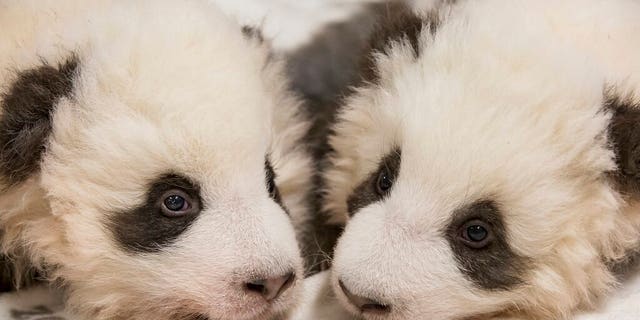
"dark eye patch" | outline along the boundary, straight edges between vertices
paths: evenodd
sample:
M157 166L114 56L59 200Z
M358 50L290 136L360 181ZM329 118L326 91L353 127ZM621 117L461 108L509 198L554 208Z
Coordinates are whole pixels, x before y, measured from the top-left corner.
M381 200L390 193L394 182L398 175L401 161L401 150L396 148L383 157L376 171L372 173L357 187L354 190L347 200L347 205L349 216L353 216L357 211L373 203Z
M141 205L130 210L116 213L111 217L108 225L118 243L129 252L136 253L151 253L158 252L170 245L183 233L189 228L198 217L203 207L200 192L200 187L188 178L177 174L170 173L160 176L149 185L145 202ZM195 210L190 211L185 214L172 216L164 214L162 205L170 190L179 190L179 194L189 198Z
M465 276L479 287L488 290L507 290L523 282L523 277L528 269L529 259L515 253L509 245L502 213L496 202L492 200L480 200L455 211L452 220L445 231L445 235L455 256L459 269Z
M617 170L610 173L617 185L619 191L627 195L637 197L640 192L640 100L632 96L626 97L616 94L613 90L609 90L606 94L606 100L603 108L612 114L608 130L608 135L610 143L615 155Z

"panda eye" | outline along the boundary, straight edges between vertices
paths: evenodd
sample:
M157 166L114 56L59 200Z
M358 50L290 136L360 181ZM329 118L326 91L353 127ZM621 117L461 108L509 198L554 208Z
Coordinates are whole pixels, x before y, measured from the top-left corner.
M383 168L379 173L376 182L376 192L381 196L388 194L394 182L394 178L393 177L386 168Z
M192 212L197 210L196 206L190 196L183 191L178 189L173 189L175 190L170 190L164 193L161 199L161 210L163 215L169 217L178 217L186 215Z
M465 223L460 229L459 233L459 237L464 244L469 247L475 249L480 249L484 248L490 244L493 239L493 234L490 225L481 220L477 219L473 219Z

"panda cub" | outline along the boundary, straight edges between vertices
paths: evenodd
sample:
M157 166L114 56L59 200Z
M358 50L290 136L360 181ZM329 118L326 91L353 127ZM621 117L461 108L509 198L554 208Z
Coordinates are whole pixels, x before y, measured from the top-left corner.
M640 0L554 0L463 0L445 3L436 11L390 10L389 18L375 35L361 66L361 81L346 99L330 138L329 167L324 174L326 188L323 204L335 224L347 223L332 260L331 286L342 306L365 319L570 319L576 310L593 308L616 284L618 272L640 249L640 10Z
M34 267L43 277L65 288L69 309L88 319L266 319L286 311L294 302L302 273L302 262L291 220L298 225L306 215L305 199L312 165L300 141L308 126L299 115L298 102L287 93L279 62L268 59L267 49L205 0L120 1L116 0L82 1L1 0L0 5L0 108L0 220L2 251L19 271Z

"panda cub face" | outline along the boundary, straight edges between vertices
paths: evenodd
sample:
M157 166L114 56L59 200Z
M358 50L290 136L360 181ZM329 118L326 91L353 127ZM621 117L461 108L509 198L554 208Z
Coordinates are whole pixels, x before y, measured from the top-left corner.
M407 11L380 33L382 44L372 44L374 53L364 59L364 83L348 98L330 139L332 148L331 165L325 174L326 184L325 208L336 222L346 222L346 228L337 245L332 274L333 287L344 306L367 319L465 319L478 316L526 314L535 318L556 319L568 316L575 307L592 305L615 281L608 267L637 244L640 219L635 209L635 171L637 102L610 88L599 65L555 35L545 18L532 25L521 23L550 9L524 2L490 1L467 3L444 13L419 16ZM608 30L594 34L594 40L607 39L607 32L621 32ZM604 18L596 9L587 13Z
M6 247L21 246L36 264L42 264L50 278L62 280L69 290L69 306L93 319L263 319L286 310L293 300L303 268L290 219L303 209L297 201L309 167L305 155L294 146L307 126L295 116L297 104L286 96L276 64L265 65L267 54L213 7L202 2L162 1L133 4L89 5L77 20L66 15L66 7L35 9L18 4L9 10L47 20L50 10L58 12L50 27L32 43L54 53L41 60L35 52L0 52L3 57L34 56L14 76L2 98L3 186L6 190L0 200L9 209L2 216ZM28 49L34 35L17 34ZM84 27L87 37L73 38ZM41 44L42 38L60 42Z

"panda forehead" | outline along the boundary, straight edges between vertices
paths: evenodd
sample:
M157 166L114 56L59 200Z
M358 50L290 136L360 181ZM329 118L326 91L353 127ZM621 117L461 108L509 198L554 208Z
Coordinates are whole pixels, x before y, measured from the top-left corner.
M96 113L88 115L92 117L80 128L65 126L63 122L54 122L54 132L59 136L66 134L75 134L75 140L55 139L56 143L65 147L64 153L69 153L69 157L81 157L109 167L122 166L129 169L132 160L150 167L160 166L168 169L174 167L179 170L188 170L201 174L212 172L224 173L240 166L246 166L250 164L260 165L267 153L271 138L267 120L248 117L243 120L229 117L228 121L221 121L220 116L200 114L193 110L171 110L166 112L158 108L149 108L144 115L138 110L132 110L127 106L123 106L123 111L107 117L95 117ZM76 148L79 142L92 148Z
M439 147L446 149L447 144L463 153L477 143L493 145L501 143L505 149L531 146L530 140L539 142L540 151L550 145L565 144L568 149L575 145L576 135L583 141L593 141L605 130L607 120L601 111L603 103L603 84L600 78L572 79L575 72L567 72L566 83L561 86L550 84L548 80L550 71L531 70L515 74L510 68L492 69L491 64L481 59L474 65L485 65L485 68L458 66L442 66L441 60L428 56L428 51L419 63L398 67L398 72L392 76L387 86L376 90L371 95L379 114L372 127L380 126L382 122L394 122L398 128L405 144L418 145L428 142L442 142ZM513 81L514 77L527 77L527 85ZM426 147L429 153L435 150Z
M160 70L154 65L142 66L135 72L120 73L113 71L118 69L109 62L104 65L96 65L88 61L82 70L82 81L78 86L80 97L87 97L85 107L99 113L110 111L104 108L124 108L153 119L169 119L178 125L181 121L205 121L213 125L223 126L227 124L241 125L245 123L247 130L255 127L256 123L269 120L275 101L273 94L266 89L258 71L244 69L239 65L236 70L227 70L223 73L190 66L201 70ZM99 100L110 100L117 105L106 106ZM228 75L234 73L233 78Z
M236 117L239 126L243 117L250 121L254 119L268 119L267 111L273 106L273 94L267 89L263 78L266 52L252 44L243 37L240 27L231 22L225 17L191 17L189 22L176 27L184 17L180 16L177 20L168 23L162 19L140 19L146 23L133 22L136 26L115 24L111 21L97 21L93 27L99 28L89 47L82 49L81 55L83 61L82 76L84 92L90 99L113 95L127 106L144 114L157 115L179 112L182 118L204 119L214 124L222 118L229 124ZM212 18L211 22L199 18ZM247 123L247 128L253 127L252 123ZM94 109L104 109L102 105Z
M436 177L445 177L445 171L451 171L450 178L468 180L462 171L480 177L492 172L496 177L502 162L524 178L528 172L532 175L552 175L568 169L574 173L584 169L602 172L609 168L611 161L593 161L611 156L603 151L603 138L609 118L601 112L603 103L602 80L598 77L592 77L594 70L582 68L580 72L574 72L583 64L579 62L562 64L553 58L543 66L538 66L530 59L540 53L516 52L498 52L502 54L513 54L512 61L501 62L475 50L467 50L465 34L458 35L460 30L455 30L449 37L440 37L429 43L415 60L390 59L382 62L393 72L384 73L387 77L375 86L364 87L348 100L348 107L343 116L347 121L342 124L353 128L336 130L348 136L357 127L360 142L356 147L364 167L370 168L372 162L385 152L389 141L401 144L406 156L416 156L416 171L431 167L451 170L436 169L433 173ZM517 165L532 164L528 157L551 165L530 167L531 171L516 170ZM550 84L550 73L557 80ZM520 83L513 79L527 79ZM452 32L450 26L443 32Z
M578 179L597 176L612 169L611 154L607 149L605 137L610 117L602 112L602 90L580 91L581 95L573 94L538 96L527 100L527 95L513 95L503 99L476 101L472 99L446 98L447 103L439 106L417 105L410 95L388 95L376 102L385 101L368 109L369 118L354 115L353 119L370 119L370 123L363 125L369 130L359 130L364 134L357 146L362 170L358 177L366 176L393 144L401 147L403 152L402 167L406 177L422 188L434 187L438 191L457 186L458 193L473 192L491 192L519 194L520 186L560 182L559 177L567 179ZM402 104L411 105L402 109ZM576 139L585 142L576 144Z
M128 76L116 75L95 72L97 66L89 64L79 77L82 81L76 82L76 93L72 108L87 111L74 113L73 117L84 117L86 122L91 123L84 128L91 134L103 130L108 138L123 140L134 138L128 136L127 132L139 131L149 135L159 135L166 144L190 154L196 146L204 152L216 151L220 156L223 152L227 157L232 153L222 150L233 150L254 149L263 155L271 137L270 130L273 113L274 98L258 83L251 87L251 81L246 82L243 88L232 86L227 90L219 87L217 81L192 85L188 83L175 84L169 81L143 82L139 84ZM118 128L118 130L109 130L109 126Z
M205 190L224 190L220 186L234 184L235 189L256 190L263 185L264 176L263 167L269 144L270 137L267 120L246 117L242 122L241 116L228 116L229 121L220 121L227 116L214 113L203 114L193 109L177 110L170 108L164 110L153 105L147 109L134 108L122 102L119 95L108 99L95 99L96 95L88 95L84 91L65 103L53 115L53 144L48 153L47 175L61 179L68 175L77 175L81 177L92 177L88 180L78 179L76 184L88 192L86 199L94 198L90 194L112 195L115 190L139 194L144 187L134 188L140 182L155 178L163 172L176 172L191 178L201 184ZM73 163L73 173L58 169L71 165L72 159L84 159ZM76 112L86 107L94 109L92 113ZM247 181L240 184L235 176L242 176ZM85 116L84 122L76 120Z

